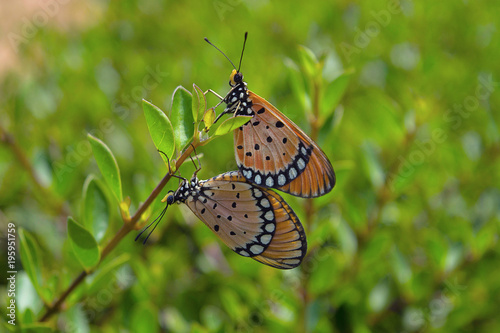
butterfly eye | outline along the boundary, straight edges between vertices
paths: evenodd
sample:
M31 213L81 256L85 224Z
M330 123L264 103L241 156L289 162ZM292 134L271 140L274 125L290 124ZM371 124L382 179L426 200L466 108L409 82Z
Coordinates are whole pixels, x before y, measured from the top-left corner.
M234 82L236 83L240 83L242 81L243 77L244 76L240 73L236 73L233 78Z
M174 203L175 199L174 192L172 191L170 191L167 196L167 200L166 201L168 205L170 205Z
M235 69L233 69L231 73L230 78L229 84L233 87L239 83L242 82L243 78L243 75Z

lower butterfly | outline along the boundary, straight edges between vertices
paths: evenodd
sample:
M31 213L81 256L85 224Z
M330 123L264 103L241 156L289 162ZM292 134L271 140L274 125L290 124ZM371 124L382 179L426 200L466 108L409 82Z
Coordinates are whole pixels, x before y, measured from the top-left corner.
M231 249L242 256L249 257L264 264L281 269L289 269L297 267L305 256L307 249L307 244L304 230L298 218L290 206L274 191L250 183L237 171L231 171L206 180L199 180L196 176L196 171L191 180L183 179L178 188L175 192L171 191L166 197L167 206L176 203L185 203L197 217L203 222ZM152 223L137 236L136 240L149 227ZM159 218L163 217L164 211Z

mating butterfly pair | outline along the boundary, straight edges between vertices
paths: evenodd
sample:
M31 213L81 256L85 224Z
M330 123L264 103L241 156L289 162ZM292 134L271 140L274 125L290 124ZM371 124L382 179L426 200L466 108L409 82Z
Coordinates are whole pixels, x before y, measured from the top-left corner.
M230 76L231 91L221 100L228 105L216 121L224 114L232 113L236 116L243 115L252 116L251 120L234 132L235 153L236 161L240 171L228 172L204 181L198 180L195 173L191 180L184 179L175 192L170 192L167 198L167 205L175 203L185 203L199 219L203 221L225 244L238 254L252 258L267 265L282 269L298 267L307 251L307 243L304 230L298 218L291 208L271 187L304 198L318 197L327 193L335 186L335 175L331 164L326 156L313 140L265 99L248 90L241 73L235 67Z

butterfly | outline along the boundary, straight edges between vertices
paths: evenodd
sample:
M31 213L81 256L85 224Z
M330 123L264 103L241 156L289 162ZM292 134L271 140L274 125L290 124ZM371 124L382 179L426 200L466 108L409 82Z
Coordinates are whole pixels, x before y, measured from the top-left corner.
M268 101L247 89L247 83L243 81L243 75L234 65L229 58L205 37L206 41L217 49L230 61L234 68L231 73L229 83L231 88L228 94L223 98L219 96L227 106L216 120L225 114L231 113L235 116L252 116L251 120L234 131L234 145L236 162L241 173L248 181L263 187L277 189L296 196L307 198L322 196L332 190L336 181L334 170L328 158L317 144L295 124ZM247 37L245 32L244 50ZM242 51L239 67L241 67Z
M174 203L183 203L230 248L239 255L250 258L267 265L281 269L289 269L299 266L306 253L307 249L306 236L302 225L291 207L275 192L248 182L238 171L227 172L206 180L199 180L196 175L197 170L190 180L179 177L182 181L176 191L170 191L166 197L167 206L159 217L163 217L168 206ZM136 239L156 220L141 231Z

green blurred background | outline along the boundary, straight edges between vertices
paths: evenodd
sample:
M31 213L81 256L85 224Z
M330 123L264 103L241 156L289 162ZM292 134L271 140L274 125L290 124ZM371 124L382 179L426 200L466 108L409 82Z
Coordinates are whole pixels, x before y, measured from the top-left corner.
M207 36L237 63L245 30L250 33L241 69L250 89L269 100L307 132L312 129L293 83L294 64L300 64L298 45L306 46L325 62L321 80L325 85L346 71L350 74L346 92L319 132L318 143L330 158L338 176L333 192L312 202L284 195L305 226L310 250L301 268L283 272L231 253L186 207L173 206L145 246L134 241L135 233L128 235L89 278L68 298L61 312L44 324L44 329L68 332L473 332L500 332L500 255L498 241L500 219L499 106L500 56L499 1L284 1L111 1L25 0L0 4L0 210L2 263L7 255L7 224L11 222L31 236L39 257L39 280L45 294L40 297L17 258L17 329L23 322L42 332L36 321L45 313L42 297L52 303L82 271L67 242L66 217L84 220L82 187L90 175L102 180L87 140L87 132L103 140L116 155L123 182L123 193L130 197L132 214L168 171L152 143L141 107L142 97L168 112L175 86L210 88L225 95L232 65L202 39ZM199 175L202 180L235 168L231 134L200 148L203 168ZM95 236L104 246L122 225L117 204L104 185L100 187L104 210L98 222L106 225L106 233ZM0 308L7 306L6 270L2 264ZM150 216L155 217L164 206L157 199ZM188 177L193 167L187 166L180 171ZM218 101L210 95L209 106ZM176 189L176 180L166 187Z

